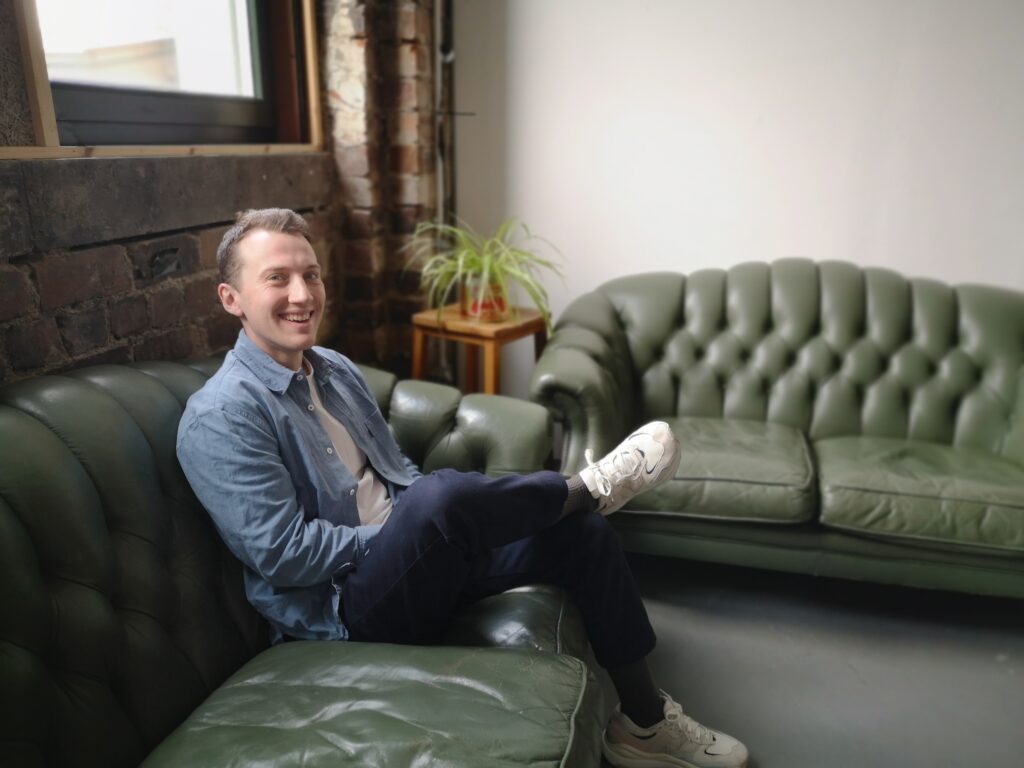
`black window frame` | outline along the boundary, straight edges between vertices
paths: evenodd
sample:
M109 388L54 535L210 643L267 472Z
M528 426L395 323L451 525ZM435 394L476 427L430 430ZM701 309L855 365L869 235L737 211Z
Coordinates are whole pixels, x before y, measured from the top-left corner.
M271 25L273 1L248 0L255 97L242 97L174 92L73 83L55 80L50 83L61 146L246 144L266 144L281 141L275 106L275 90L286 88L302 96L305 92L305 75L303 66L291 72L298 80L283 84L277 76L280 68L273 60L277 47ZM295 29L300 31L302 7L298 0L276 0L276 13L291 13Z

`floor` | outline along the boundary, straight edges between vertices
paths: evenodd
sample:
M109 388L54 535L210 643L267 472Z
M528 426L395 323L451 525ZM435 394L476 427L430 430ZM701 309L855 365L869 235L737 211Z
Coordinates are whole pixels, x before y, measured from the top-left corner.
M1022 602L871 585L633 555L632 563L660 643L650 659L658 683L676 695L690 714L745 741L751 753L751 768L907 768L926 767L1019 768L1024 765L1024 606Z

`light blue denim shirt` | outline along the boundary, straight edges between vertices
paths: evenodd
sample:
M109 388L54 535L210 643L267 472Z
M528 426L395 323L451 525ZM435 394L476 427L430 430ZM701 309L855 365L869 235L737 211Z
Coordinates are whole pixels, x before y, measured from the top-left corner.
M243 330L217 373L188 400L178 429L177 454L185 474L231 552L243 563L248 601L271 623L273 643L286 635L303 639L345 639L349 635L339 616L339 589L344 576L363 558L380 526L361 526L356 503L357 481L344 465L315 412L305 375L280 365L248 339ZM316 346L306 352L324 407L347 428L357 446L365 453L371 466L384 479L393 502L421 473L398 447L363 377L352 362L334 351Z

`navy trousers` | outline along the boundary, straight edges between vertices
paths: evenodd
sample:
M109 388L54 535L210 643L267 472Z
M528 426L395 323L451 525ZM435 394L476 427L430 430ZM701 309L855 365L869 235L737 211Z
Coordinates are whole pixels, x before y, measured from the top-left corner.
M441 470L419 479L404 491L386 524L372 541L367 556L347 575L341 591L343 619L353 640L427 645L440 639L455 611L474 601L519 586L540 583L556 585L567 592L581 612L596 658L605 668L614 668L646 656L655 646L655 636L618 538L604 517L595 512L576 512L559 520L567 495L566 480L555 471L493 478L476 473Z

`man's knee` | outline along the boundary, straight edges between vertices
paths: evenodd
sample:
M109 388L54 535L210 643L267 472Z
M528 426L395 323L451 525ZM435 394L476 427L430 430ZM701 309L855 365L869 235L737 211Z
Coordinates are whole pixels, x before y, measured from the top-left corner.
M437 527L443 532L448 532L466 513L468 495L466 474L454 470L442 469L417 479L402 495L398 507L398 512L401 516L403 525L420 525Z

